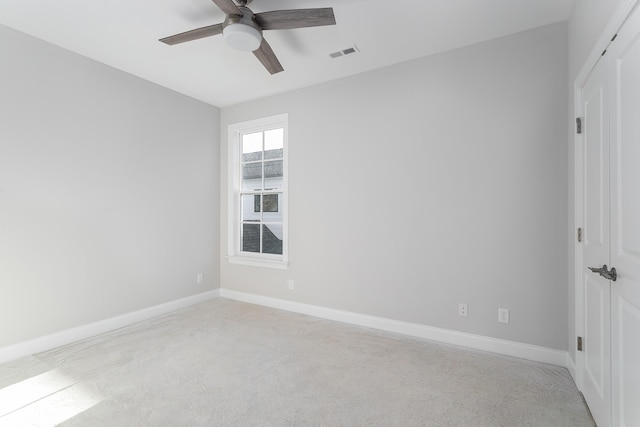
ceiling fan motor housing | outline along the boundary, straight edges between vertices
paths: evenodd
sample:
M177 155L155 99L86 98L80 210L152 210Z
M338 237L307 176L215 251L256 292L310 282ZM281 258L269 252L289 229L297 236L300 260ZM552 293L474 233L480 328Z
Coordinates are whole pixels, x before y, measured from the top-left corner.
M247 51L254 51L259 48L262 40L262 28L256 23L253 12L244 6L238 7L243 15L227 15L223 25L223 35L226 42L232 47L238 50Z

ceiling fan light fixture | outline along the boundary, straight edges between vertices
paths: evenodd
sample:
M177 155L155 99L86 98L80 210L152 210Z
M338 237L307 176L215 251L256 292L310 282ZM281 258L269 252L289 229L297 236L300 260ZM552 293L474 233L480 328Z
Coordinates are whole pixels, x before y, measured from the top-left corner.
M227 44L234 49L244 51L255 51L260 47L262 40L261 33L254 27L241 23L232 23L224 27L223 32L223 36Z

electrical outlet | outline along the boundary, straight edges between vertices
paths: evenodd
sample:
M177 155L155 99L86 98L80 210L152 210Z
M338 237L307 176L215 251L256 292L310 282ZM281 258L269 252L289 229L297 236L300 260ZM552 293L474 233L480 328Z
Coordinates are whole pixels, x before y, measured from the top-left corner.
M509 309L501 308L499 308L498 313L498 322L501 323L509 323Z
M458 313L460 317L467 317L467 304L465 303L459 303L459 309Z
M198 273L197 276L196 280L197 284L203 284L204 280L204 278L203 273Z
M294 284L294 280L290 279L288 281L288 286L289 290L294 290L295 288Z

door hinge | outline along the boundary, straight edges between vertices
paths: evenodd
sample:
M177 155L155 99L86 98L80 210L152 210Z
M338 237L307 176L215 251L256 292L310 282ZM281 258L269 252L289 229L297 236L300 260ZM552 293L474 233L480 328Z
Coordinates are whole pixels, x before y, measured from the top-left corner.
M583 351L583 338L581 337L577 337L577 350L579 351Z
M576 130L577 134L582 134L582 119L583 118L579 117L577 118L576 119Z
M577 240L578 242L582 242L582 228L578 228L577 231Z

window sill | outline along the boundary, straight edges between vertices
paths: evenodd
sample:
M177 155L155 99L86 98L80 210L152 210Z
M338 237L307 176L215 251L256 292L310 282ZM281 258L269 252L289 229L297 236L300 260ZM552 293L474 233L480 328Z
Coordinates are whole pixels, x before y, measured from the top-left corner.
M268 268L285 270L288 269L288 261L284 260L269 259L253 257L243 256L227 256L228 261L232 264L246 265L251 266Z

